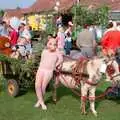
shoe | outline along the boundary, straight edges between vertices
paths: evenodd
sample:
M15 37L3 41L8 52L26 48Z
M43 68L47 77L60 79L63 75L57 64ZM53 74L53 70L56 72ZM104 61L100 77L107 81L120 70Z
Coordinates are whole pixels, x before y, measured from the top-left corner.
M47 106L44 104L42 106L41 104L42 110L47 110Z
M39 101L33 106L36 108L40 107L40 102Z

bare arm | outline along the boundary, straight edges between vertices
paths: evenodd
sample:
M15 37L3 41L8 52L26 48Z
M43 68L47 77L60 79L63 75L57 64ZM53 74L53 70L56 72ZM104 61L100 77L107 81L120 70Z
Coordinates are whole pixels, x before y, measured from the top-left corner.
M57 64L56 62L56 67L60 66L62 64L63 60L63 56L59 51L57 56L58 56Z

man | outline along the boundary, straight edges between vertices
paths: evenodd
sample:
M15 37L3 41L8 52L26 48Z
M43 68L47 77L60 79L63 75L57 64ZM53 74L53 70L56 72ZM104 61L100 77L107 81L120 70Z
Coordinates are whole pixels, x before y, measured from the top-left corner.
M89 31L89 25L84 25L84 27L83 31L81 31L78 35L76 42L76 46L81 50L82 55L86 57L90 57L90 58L96 55L96 51L95 53L96 49L96 42L95 37L93 33L94 32Z

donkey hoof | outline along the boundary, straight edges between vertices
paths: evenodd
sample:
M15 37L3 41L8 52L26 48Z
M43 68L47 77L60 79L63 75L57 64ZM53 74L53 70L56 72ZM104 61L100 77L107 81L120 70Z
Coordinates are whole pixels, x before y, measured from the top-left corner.
M97 112L92 112L95 117L99 116L97 114Z
M53 103L56 104L57 103L57 99L53 99Z
M83 112L82 110L81 114L83 115L87 115L87 112Z

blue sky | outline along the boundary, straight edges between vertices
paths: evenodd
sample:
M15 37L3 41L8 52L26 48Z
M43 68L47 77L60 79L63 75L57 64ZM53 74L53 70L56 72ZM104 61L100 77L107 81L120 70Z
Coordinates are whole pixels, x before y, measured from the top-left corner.
M7 9L11 8L9 9L16 8L18 6L23 8L24 7L28 7L33 4L36 0L0 0L0 9Z

